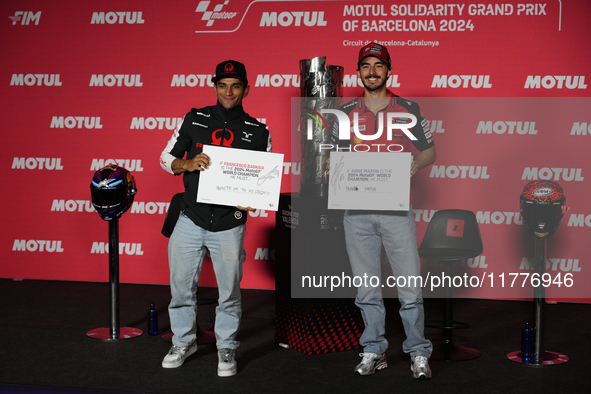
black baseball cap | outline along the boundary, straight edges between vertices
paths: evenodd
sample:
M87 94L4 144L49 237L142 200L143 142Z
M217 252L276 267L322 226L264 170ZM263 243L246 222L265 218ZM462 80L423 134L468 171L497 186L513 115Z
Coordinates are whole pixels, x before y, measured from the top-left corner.
M235 78L239 79L244 82L245 86L248 85L248 82L246 69L243 63L233 60L228 60L223 62L222 62L216 66L216 72L214 77L212 77L212 81L215 85L220 79L227 78Z

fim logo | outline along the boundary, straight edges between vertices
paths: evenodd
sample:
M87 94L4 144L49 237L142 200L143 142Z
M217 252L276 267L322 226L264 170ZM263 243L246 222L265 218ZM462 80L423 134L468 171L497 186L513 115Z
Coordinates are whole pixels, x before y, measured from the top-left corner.
M35 13L32 11L16 11L14 16L8 16L12 21L12 25L16 25L19 22L21 22L21 25L28 25L33 22L36 26L40 23L41 11Z
M347 186L346 189L347 192L355 192L359 191L359 190L358 186Z

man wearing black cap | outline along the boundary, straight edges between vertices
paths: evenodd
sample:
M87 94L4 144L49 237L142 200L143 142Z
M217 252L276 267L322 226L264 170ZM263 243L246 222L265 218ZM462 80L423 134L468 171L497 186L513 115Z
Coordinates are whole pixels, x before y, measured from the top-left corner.
M391 73L391 59L386 47L372 42L360 50L358 60L358 75L364 86L363 96L344 105L341 110L357 121L358 129L366 140L362 140L357 134L351 133L351 139L337 142L339 146L350 145L350 151L364 151L384 152L411 151L411 147L420 152L412 158L411 175L436 161L436 153L428 123L422 114L417 104L397 96L388 90L386 86ZM411 207L408 211L396 211L346 210L344 218L344 227L347 250L353 274L360 277L381 277L380 264L382 246L386 252L394 276L401 279L420 276L420 262L417 250L416 228ZM385 338L385 309L380 287L360 287L355 301L361 312L366 327L359 341L363 348L362 361L354 368L354 373L367 376L387 367L385 352L389 344ZM432 376L428 361L432 351L432 343L424 337L424 315L421 288L413 286L397 287L398 295L401 305L400 314L407 337L403 344L403 351L411 356L412 377L418 379L428 379ZM390 140L384 130L388 112L407 113L409 117L401 116L395 119L395 123L410 123L413 115L418 122L410 130L416 141L403 134L393 134ZM381 131L381 136L373 139Z
M218 376L224 377L236 375L235 351L239 344L236 339L241 317L241 305L240 284L245 253L243 246L246 220L251 207L213 205L196 202L200 171L207 170L211 159L202 152L204 145L215 145L235 148L271 152L271 136L266 126L250 116L243 110L242 101L250 93L246 70L242 63L232 60L227 60L217 65L213 81L217 98L216 105L190 110L175 130L160 158L162 168L168 172L177 175L182 173L185 188L183 208L170 238L168 249L172 300L169 305L171 328L174 334L170 351L164 358L162 364L163 368L175 368L181 366L187 357L196 352L197 287L205 253L210 254L218 285L219 297L215 325L216 343L218 351Z

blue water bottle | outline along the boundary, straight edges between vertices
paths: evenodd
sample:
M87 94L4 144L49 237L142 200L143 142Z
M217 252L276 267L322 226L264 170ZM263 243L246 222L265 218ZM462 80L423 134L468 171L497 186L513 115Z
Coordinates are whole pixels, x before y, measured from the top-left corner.
M153 336L158 335L158 316L157 311L155 307L154 301L152 301L150 305L150 307L148 311L148 335L149 335Z
M522 362L529 364L533 363L534 353L534 346L535 328L531 327L527 321L522 330L521 349L521 354Z

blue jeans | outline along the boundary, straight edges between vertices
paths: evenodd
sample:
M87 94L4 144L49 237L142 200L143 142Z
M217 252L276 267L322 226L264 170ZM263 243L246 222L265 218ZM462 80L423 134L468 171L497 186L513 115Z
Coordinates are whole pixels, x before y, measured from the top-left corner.
M413 209L401 212L389 212L345 211L344 226L347 250L353 275L361 277L365 275L369 278L373 276L381 278L380 254L383 246L391 266L394 277L403 277L407 278L420 275L420 260L418 255ZM419 355L430 357L432 350L432 343L424 337L424 311L421 287L407 286L397 288L401 307L399 311L406 335L406 339L403 344L403 351L414 356ZM359 287L355 303L360 309L366 327L360 339L360 343L365 352L384 353L388 347L388 342L385 337L385 317L386 311L382 300L381 283L378 287Z
M209 250L218 286L219 297L214 328L218 349L226 348L235 349L239 346L239 342L235 340L239 327L241 316L241 305L240 282L242 278L242 264L246 258L243 246L245 228L244 224L225 231L213 232L201 228L181 212L171 237L168 248L172 299L169 305L169 313L174 345L184 347L190 345L196 340L197 319L197 287L205 255Z

